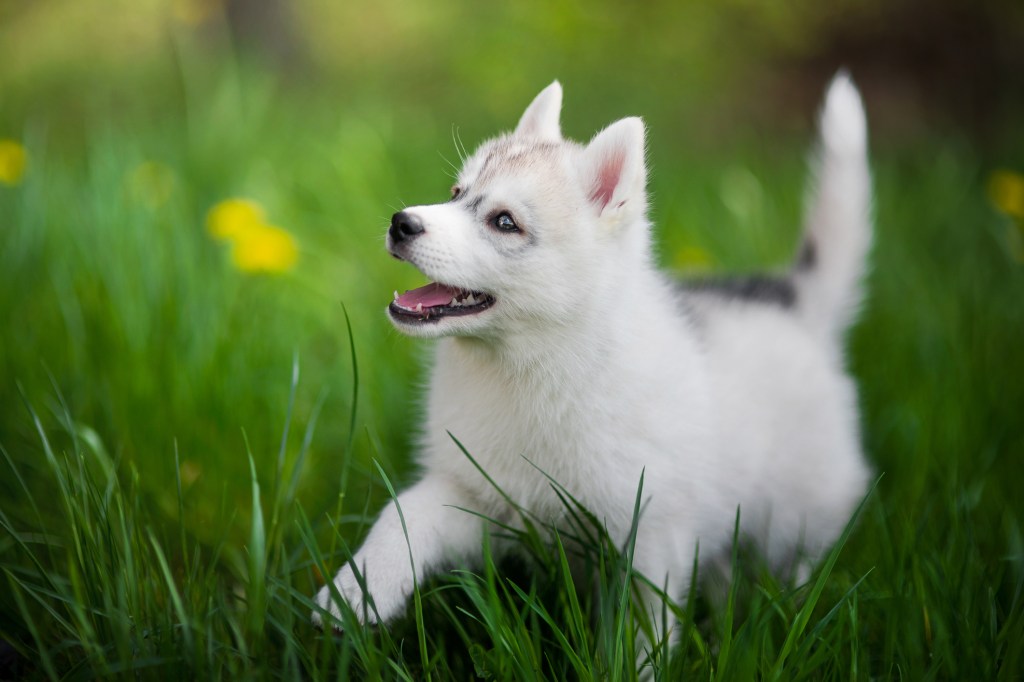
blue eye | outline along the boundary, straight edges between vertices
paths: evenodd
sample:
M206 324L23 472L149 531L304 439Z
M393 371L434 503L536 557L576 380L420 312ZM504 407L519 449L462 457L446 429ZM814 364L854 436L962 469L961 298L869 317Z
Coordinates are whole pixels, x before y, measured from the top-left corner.
M519 228L510 214L506 212L502 212L495 216L492 221L493 226L502 232L518 232Z

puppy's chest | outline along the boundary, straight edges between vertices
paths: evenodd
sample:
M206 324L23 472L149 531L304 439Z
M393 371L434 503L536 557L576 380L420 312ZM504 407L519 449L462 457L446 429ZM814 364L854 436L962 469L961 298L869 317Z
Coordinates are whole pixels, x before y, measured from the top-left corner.
M558 516L564 509L552 487L555 482L582 500L606 496L609 484L602 461L612 456L616 439L607 422L603 422L583 404L546 391L516 391L507 386L491 387L476 386L461 395L443 394L431 403L428 424L426 463L429 468L439 467L459 481L488 507L501 506L506 495L519 505L544 516ZM451 438L457 439L473 459L466 456ZM489 483L481 468L501 491Z

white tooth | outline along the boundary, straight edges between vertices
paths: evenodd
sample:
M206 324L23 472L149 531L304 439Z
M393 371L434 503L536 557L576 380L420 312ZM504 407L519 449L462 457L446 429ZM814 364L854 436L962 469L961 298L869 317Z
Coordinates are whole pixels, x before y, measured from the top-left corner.
M457 299L454 297L450 300L449 306L453 306L453 307L458 305Z
M399 297L397 290L396 289L394 292L394 299L396 302Z
M422 303L418 303L415 309L417 313L422 313L423 307Z
M465 300L466 305L474 305L476 304L476 300L473 294L471 293L470 293Z

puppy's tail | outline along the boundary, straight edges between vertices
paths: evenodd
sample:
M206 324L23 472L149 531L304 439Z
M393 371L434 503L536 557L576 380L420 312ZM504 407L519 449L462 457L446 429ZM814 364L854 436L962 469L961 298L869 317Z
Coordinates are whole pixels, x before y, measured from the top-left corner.
M863 299L862 281L872 238L871 211L871 179L868 165L866 116L858 91L846 72L840 70L830 84L820 116L820 144L814 162L814 170L806 218L804 240L792 272L792 280L795 286L798 312L815 331L832 338L838 338L855 319Z

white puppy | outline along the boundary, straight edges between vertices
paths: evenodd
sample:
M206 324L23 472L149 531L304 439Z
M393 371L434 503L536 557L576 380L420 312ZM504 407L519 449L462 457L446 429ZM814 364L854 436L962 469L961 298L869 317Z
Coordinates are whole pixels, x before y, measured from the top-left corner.
M387 237L387 250L437 282L396 297L387 311L396 328L412 337L439 338L431 376L421 451L422 479L387 505L352 562L365 578L366 595L349 564L317 595L316 623L339 615L339 598L370 621L401 616L416 581L447 566L472 565L482 555L482 516L514 524L518 518L512 503L557 526L566 512L546 473L601 518L615 543L629 537L638 481L645 471L644 504L635 545L635 568L674 597L684 596L699 541L701 564L729 550L739 507L742 533L756 540L768 561L781 568L818 556L836 539L865 490L868 474L859 443L856 388L843 367L842 338L857 312L871 229L865 116L856 87L841 73L829 87L821 118L821 138L803 242L787 274L677 283L654 268L647 211L644 126L640 118L622 118L582 145L563 139L559 124L562 90L555 81L530 104L514 131L486 142L466 161L447 203L407 208L394 216ZM506 495L489 484L452 438L459 441Z

